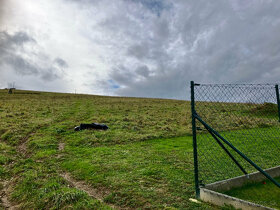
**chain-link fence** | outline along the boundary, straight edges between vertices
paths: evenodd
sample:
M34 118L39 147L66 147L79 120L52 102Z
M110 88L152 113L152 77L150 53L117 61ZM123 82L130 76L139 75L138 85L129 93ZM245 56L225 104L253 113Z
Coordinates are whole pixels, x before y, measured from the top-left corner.
M195 84L191 81L192 99L193 133L194 137L194 152L195 166L196 188L200 185L203 185L257 171L259 166L260 169L266 169L280 165L280 139L279 104L279 90L278 85L260 84L255 85L248 84L244 85L206 84ZM245 157L239 154L239 152L245 155Z

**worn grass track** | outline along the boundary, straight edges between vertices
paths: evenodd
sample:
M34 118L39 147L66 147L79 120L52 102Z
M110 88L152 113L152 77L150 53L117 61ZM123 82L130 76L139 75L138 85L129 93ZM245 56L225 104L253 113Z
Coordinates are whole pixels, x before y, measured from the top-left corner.
M199 208L203 209L216 208L205 204L199 204L191 203L188 199L194 196L191 130L189 102L174 100L112 97L21 91L17 90L16 94L8 95L3 89L0 93L0 178L2 182L9 182L9 191L4 186L0 186L12 205L16 205L23 209L59 209L63 208L80 209L109 209L113 206L125 209L145 208L156 209L190 209ZM87 130L74 133L73 128L83 122L87 123L94 122L105 123L111 128L107 131L101 131ZM84 190L79 189L60 175L71 174L71 179L86 185L99 195L96 199Z

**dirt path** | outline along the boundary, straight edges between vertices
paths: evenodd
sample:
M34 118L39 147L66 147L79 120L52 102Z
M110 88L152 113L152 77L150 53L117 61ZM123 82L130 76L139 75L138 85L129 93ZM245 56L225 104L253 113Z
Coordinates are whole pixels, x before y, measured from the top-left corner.
M114 209L124 209L126 208L121 208L117 206L110 204L105 203L103 200L105 195L109 193L108 192L102 193L99 191L93 188L83 181L78 181L72 178L69 173L62 173L64 174L60 174L63 178L69 182L69 184L77 189L85 192L91 197L98 200L103 203L104 203Z
M58 147L59 151L63 151L65 147L65 143L60 142Z
M27 142L26 141L22 143L17 147L17 152L21 154L26 155L27 151Z
M24 137L16 148L17 152L22 155L24 156L22 157L27 157L31 154L28 154L28 148L27 143L28 145L29 138L35 134L34 132L31 132L27 134L26 137Z
M6 209L8 209L13 205L9 202L7 194L7 185L8 183L9 182L5 181L1 183L3 186L3 188L0 193L1 201L2 206Z
M9 182L7 181L3 181L1 184L3 185L3 189L0 191L1 205L5 208L3 209L15 210L19 209L19 206L18 205L14 205L9 201L8 196L8 192Z
M63 151L65 147L65 143L60 142L58 145L58 148L59 152L63 152ZM58 153L57 158L61 158L63 155L64 154L59 154Z

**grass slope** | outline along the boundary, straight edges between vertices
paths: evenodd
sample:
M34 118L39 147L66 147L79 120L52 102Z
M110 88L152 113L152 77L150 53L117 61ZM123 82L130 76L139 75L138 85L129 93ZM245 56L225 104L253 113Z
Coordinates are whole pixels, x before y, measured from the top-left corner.
M109 97L24 91L17 90L15 94L10 95L2 89L0 96L0 174L2 193L9 197L10 205L18 205L24 209L59 209L63 208L80 209L110 209L112 205L122 208L135 208L168 209L172 208L187 209L199 208L203 209L216 208L205 204L196 204L189 202L189 198L194 196L193 179L192 146L189 102L173 100L134 98ZM94 199L65 180L60 175L69 171L74 179L83 181L96 190L103 196L103 202ZM87 123L94 122L105 123L111 128L107 131L99 131L87 130L74 133L73 128L83 122ZM252 119L250 126L254 127ZM244 112L251 111L244 108ZM4 184L8 182L8 187Z

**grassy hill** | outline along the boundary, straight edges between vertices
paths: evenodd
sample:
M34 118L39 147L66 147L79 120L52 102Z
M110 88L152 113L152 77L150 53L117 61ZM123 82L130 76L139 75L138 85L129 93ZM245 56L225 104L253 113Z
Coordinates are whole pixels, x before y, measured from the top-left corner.
M133 209L138 208L165 209L190 209L199 208L203 209L216 208L205 204L190 203L189 198L194 197L193 176L192 144L189 102L176 100L112 97L25 91L16 90L14 94L7 94L7 90L0 90L0 176L1 182L0 187L2 198L2 207L15 207L25 209L57 209L62 208L85 209L105 209L118 208ZM90 130L75 132L73 128L81 123L90 123L92 122L105 123L110 129L106 131Z

